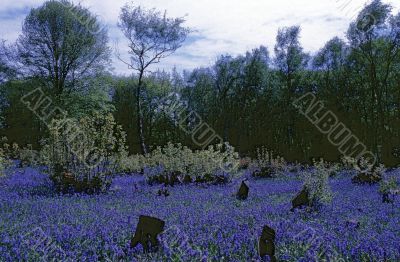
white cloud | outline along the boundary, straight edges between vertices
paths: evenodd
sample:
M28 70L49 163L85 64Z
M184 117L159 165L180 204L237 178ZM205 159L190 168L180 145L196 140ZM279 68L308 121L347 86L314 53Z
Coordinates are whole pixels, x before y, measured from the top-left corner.
M167 10L170 16L186 16L186 25L197 30L193 38L174 55L166 59L157 66L163 68L170 68L175 65L180 69L189 69L201 66L206 66L212 63L218 55L228 53L234 55L240 54L260 45L267 45L272 53L277 31L279 27L299 24L302 28L301 42L307 52L314 52L323 46L326 41L336 36L344 37L345 32L353 16L369 1L363 0L305 0L301 1L291 0L272 1L260 0L217 0L138 0L134 3L149 8L155 7L159 10ZM119 44L123 53L125 40L116 26L120 9L128 0L99 1L95 0L82 0L81 3L89 8L98 15L103 22L108 25L111 41L119 39ZM23 16L18 16L1 24L0 33L6 39L13 40L17 37ZM35 7L44 1L33 0L3 0L0 9L0 15L12 10L27 7ZM117 73L129 73L128 68L114 58L114 66ZM396 13L400 7L399 1L388 0L385 2L393 4Z

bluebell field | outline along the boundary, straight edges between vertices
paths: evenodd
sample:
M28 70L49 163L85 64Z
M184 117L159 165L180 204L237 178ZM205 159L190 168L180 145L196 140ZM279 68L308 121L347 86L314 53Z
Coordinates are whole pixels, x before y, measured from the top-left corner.
M324 258L330 261L400 261L400 198L392 204L383 204L377 186L356 186L351 183L351 175L345 172L330 180L334 196L332 203L323 207L319 212L309 213L302 210L290 212L291 200L301 188L302 183L294 173L275 179L250 180L250 194L246 201L238 201L234 195L241 181L237 180L225 185L215 186L201 186L189 185L169 187L170 197L157 196L158 186L148 186L140 175L115 177L109 193L98 195L59 195L53 191L51 181L38 168L12 169L6 178L0 179L0 261L50 261L107 261L260 261L257 252L257 241L264 224L276 229L276 254L279 261L320 261ZM129 244L140 215L150 215L166 221L166 231L160 237L161 246L156 253L143 254L141 246L130 250ZM399 177L395 170L390 174Z

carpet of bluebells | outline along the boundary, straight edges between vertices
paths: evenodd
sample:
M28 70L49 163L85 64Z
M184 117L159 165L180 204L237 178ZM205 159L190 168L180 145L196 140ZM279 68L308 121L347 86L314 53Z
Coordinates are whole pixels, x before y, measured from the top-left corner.
M351 174L343 173L330 180L334 196L332 203L317 212L310 213L303 210L291 211L291 200L301 188L302 183L294 173L282 178L250 180L250 193L247 201L239 201L234 196L242 180L219 186L184 185L169 188L170 196L166 197L156 195L161 186L147 186L140 175L120 176L115 178L109 193L101 195L59 195L54 192L47 176L35 168L14 169L6 178L0 178L0 261L34 261L56 259L56 261L107 261L260 261L257 252L257 241L264 224L276 229L276 254L279 261L320 261L324 258L330 261L400 261L400 198L392 204L383 204L377 186L358 186L351 184ZM166 221L166 230L160 237L161 246L157 252L144 254L140 246L134 249L129 248L130 240L135 230L139 215L150 215Z

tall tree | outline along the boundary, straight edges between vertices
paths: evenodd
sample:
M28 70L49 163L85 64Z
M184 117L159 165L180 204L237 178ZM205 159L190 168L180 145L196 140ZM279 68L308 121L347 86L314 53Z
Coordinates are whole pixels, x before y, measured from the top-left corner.
M0 84L1 84L9 80L14 77L15 77L16 73L15 67L12 64L12 51L10 47L6 45L6 44L5 40L0 40Z
M291 105L295 98L296 90L299 86L301 75L301 71L305 69L309 59L308 55L303 52L303 49L299 41L300 35L300 26L293 26L278 29L277 42L275 46L275 64L278 70L278 76L282 87L281 91L282 123L282 135L286 135L289 151L294 142L295 128L295 121L294 117L296 113L294 108L287 105Z
M154 9L147 10L141 7L137 7L127 4L121 9L119 27L128 40L130 60L129 62L124 61L130 68L138 72L137 105L136 103L137 119L137 125L141 149L143 154L147 154L147 150L143 128L143 115L141 101L142 89L145 88L143 84L143 78L149 67L153 64L159 63L164 58L174 53L177 49L181 47L190 31L191 30L181 25L186 21L182 18L168 18L165 11L164 15Z
M62 103L62 94L70 94L76 86L76 83L83 78L96 74L106 66L109 61L109 57L110 53L107 44L108 38L106 29L101 27L96 17L87 9L79 5L75 5L67 0L51 0L46 2L41 6L37 8L33 8L25 19L22 29L22 33L17 42L17 47L20 59L20 62L23 66L23 72L26 76L40 78L47 86L58 103Z
M281 76L285 80L288 91L292 92L295 87L296 82L298 74L301 70L305 68L308 62L308 55L304 53L299 41L300 33L300 26L293 26L279 29L278 34L276 38L277 42L275 46L275 63Z
M397 37L391 38L390 34L393 32L389 22L391 9L390 5L384 4L379 0L374 0L362 10L355 21L351 24L347 33L347 37L352 48L351 61L354 65L353 69L355 79L359 79L359 93L363 94L364 99L369 102L365 106L367 109L364 118L367 123L369 128L374 132L368 139L373 142L373 150L379 155L380 151L379 147L383 145L384 141L385 126L388 122L388 111L385 107L389 94L389 81L390 73L393 69L395 60L398 56L400 47Z

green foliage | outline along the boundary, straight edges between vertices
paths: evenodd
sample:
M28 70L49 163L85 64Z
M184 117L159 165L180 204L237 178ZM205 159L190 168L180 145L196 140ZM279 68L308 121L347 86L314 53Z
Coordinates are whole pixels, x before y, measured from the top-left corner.
M41 6L32 9L25 19L22 29L22 33L18 40L17 45L19 60L24 65L24 69L30 76L37 77L41 77L51 85L55 99L61 99L61 93L68 94L76 88L77 83L86 77L93 76L102 71L109 61L110 51L107 45L108 39L107 32L99 23L97 17L88 10L80 5L76 5L66 0L60 1L46 1Z
M326 204L332 202L332 192L329 183L329 179L331 170L328 164L322 159L319 161L314 161L314 170L310 171L303 172L303 176L304 182L303 187L308 191L309 197L310 202L312 207L317 207L321 204Z
M67 192L70 190L89 193L102 192L107 190L111 182L112 175L115 171L121 160L126 154L125 138L126 136L121 127L116 124L112 115L108 114L103 115L99 113L95 113L91 116L86 116L78 120L72 119L53 120L50 128L50 138L46 141L41 153L45 163L49 167L50 175L55 184L60 191Z
M83 79L75 84L76 88L67 95L63 95L63 102L64 107L68 110L69 115L74 118L80 118L86 115L91 114L94 112L102 112L100 113L105 114L115 111L115 106L111 103L110 92L112 91L112 87L114 83L112 77L106 74L103 74Z
M32 145L28 145L25 147L20 149L19 152L19 157L18 159L22 162L20 162L22 167L27 166L34 167L39 165L42 164L40 153L39 151L35 150L32 149Z
M227 182L237 173L239 165L239 158L233 147L228 144L228 143L211 146L206 150L193 151L187 147L177 144L168 143L165 147L158 147L146 156L145 162L146 167L154 168L162 166L165 171L166 175L173 173L178 173L182 175L182 177L178 177L183 180L185 176L188 176L192 182L197 181L210 182L215 181L224 176Z
M145 167L146 159L143 155L136 154L138 155L129 155L131 156L126 155L122 157L118 166L117 171L121 173L137 173L141 172L144 167Z
M357 139L375 154L382 150L380 156L384 164L394 166L400 162L395 153L399 138L398 117L400 113L399 100L398 84L400 77L400 14L392 13L391 7L382 1L376 0L366 6L350 26L345 40L334 36L317 54L311 64L300 42L301 30L298 26L279 29L275 49L275 60L268 59L268 50L262 47L237 56L223 55L209 68L198 68L177 77L169 75L152 76L143 66L150 66L147 62L157 62L180 46L187 32L182 18L169 18L156 11L133 6L125 6L120 15L120 26L130 45L132 67L145 74L128 80L121 78L123 83L114 92L114 106L118 109L114 116L128 134L131 153L140 151L140 142L145 141L149 145L163 145L168 141L175 143L180 141L190 148L195 148L190 135L186 134L169 120L163 112L156 112L157 98L173 91L179 93L185 102L226 141L232 141L241 153L247 154L262 145L281 153L288 161L308 161L311 156L321 156L330 161L338 158L340 153L327 139L320 139L320 130L310 126L310 120L299 115L292 105L292 101L310 91L331 110L345 126L357 135ZM74 15L78 12L83 20L98 22L87 18L95 16L79 5L72 8L64 1L47 1L43 5L33 9L27 17L15 51L4 44L0 45L0 77L7 102L0 99L0 120L4 118L4 134L20 144L31 143L36 150L41 138L47 135L42 123L24 106L19 102L22 95L39 86L55 100L61 99L71 117L80 117L92 110L103 110L109 112L112 108L107 99L109 85L102 73L98 73L106 63L106 51L106 34L91 35ZM23 73L18 81L11 81L13 73L9 74L14 68L23 69ZM20 58L13 61L9 59L14 52ZM368 20L370 13L376 19L375 24ZM138 118L142 120L142 128L138 124ZM142 59L146 60L139 69ZM87 65L95 65L86 70ZM89 62L96 57L94 63ZM354 148L362 148L354 144ZM366 27L359 28L364 23Z
M379 192L382 194L389 194L392 192L393 192L398 189L399 185L398 187L397 179L394 177L390 177L392 178L388 178L381 181L379 187Z

